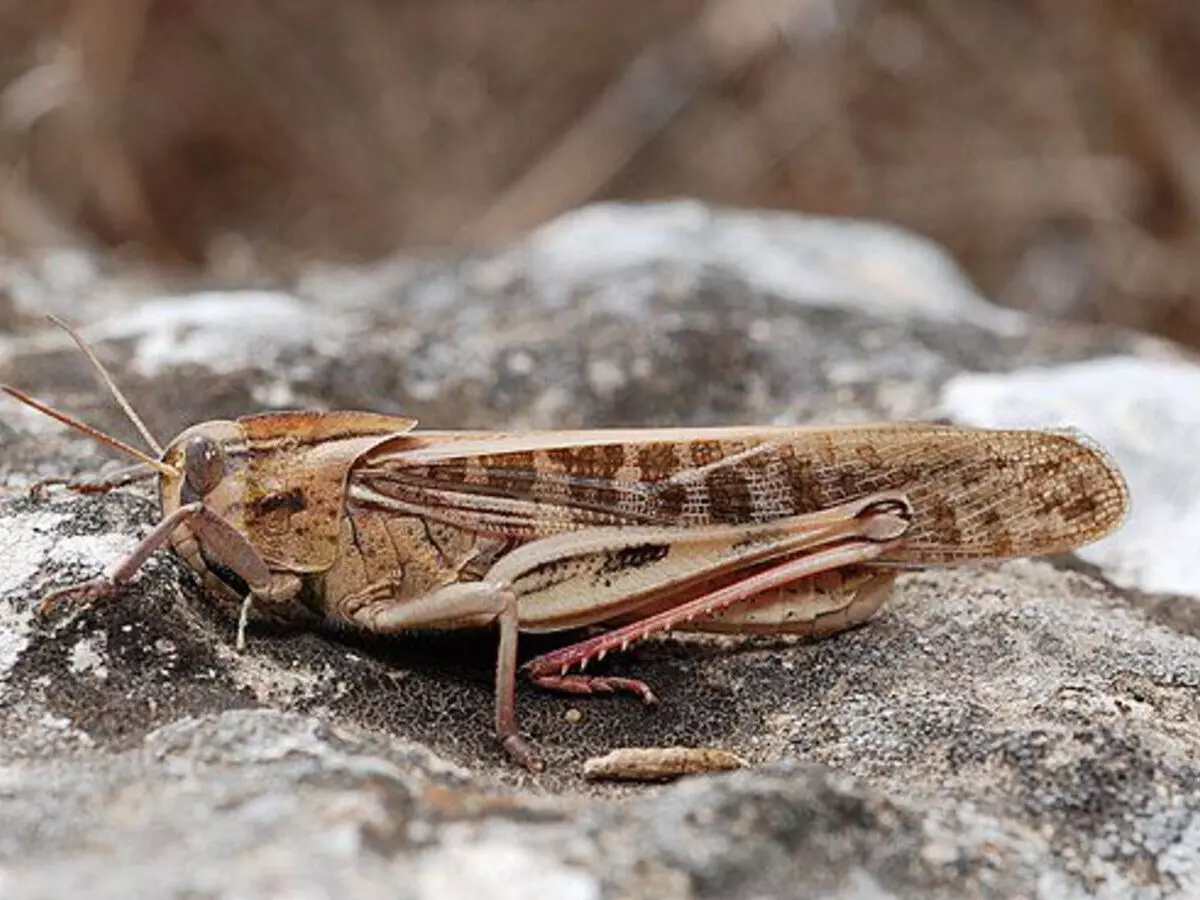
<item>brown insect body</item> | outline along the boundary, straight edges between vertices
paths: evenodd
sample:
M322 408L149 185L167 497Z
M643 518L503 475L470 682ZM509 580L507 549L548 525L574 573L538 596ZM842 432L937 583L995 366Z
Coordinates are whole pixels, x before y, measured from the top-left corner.
M759 526L891 492L906 495L916 513L902 543L852 578L830 572L795 589L813 596L891 576L879 570L1064 552L1109 532L1124 514L1125 489L1107 457L1068 435L899 423L833 428L738 428L506 434L413 431L415 421L359 412L283 412L196 425L171 443L162 460L182 471L184 446L198 434L219 445L224 467L216 486L203 498L206 506L248 538L275 574L303 577L326 613L339 618L340 599L384 581L394 584L391 603L483 574L470 566L491 545L507 549L542 538L592 528L693 529L716 526ZM552 589L548 583L518 595L523 630L555 630L616 621L647 601L624 584L584 587L585 564L575 560L560 618L531 599ZM596 581L659 564L669 553L666 543L606 551L591 576ZM199 498L182 477L160 479L164 515ZM185 554L191 564L241 600L245 586L223 582L204 559ZM726 621L754 621L749 610L728 611ZM191 537L186 525L172 535L177 551ZM627 598L620 606L607 604L597 590Z
M528 675L544 687L578 693L626 690L653 701L649 687L633 679L582 675L584 665L656 632L678 629L823 635L860 623L876 611L902 569L1065 552L1102 537L1119 525L1129 503L1125 483L1107 454L1075 435L1039 431L987 430L921 423L895 423L817 428L716 428L514 433L417 431L413 420L359 412L281 412L206 423L187 429L155 459L102 435L10 388L7 393L143 460L159 472L163 520L131 555L91 582L65 589L44 600L105 595L129 580L154 549L167 540L211 588L242 602L241 644L249 606L283 612L298 607L375 632L499 624L496 729L509 753L530 768L539 765L517 731L514 708L517 632L604 626L608 631L527 662ZM157 445L104 374L108 384L156 452Z

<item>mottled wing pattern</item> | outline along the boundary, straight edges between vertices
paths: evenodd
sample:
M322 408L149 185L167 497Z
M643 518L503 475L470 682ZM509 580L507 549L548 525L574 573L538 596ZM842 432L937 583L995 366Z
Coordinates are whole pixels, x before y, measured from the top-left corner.
M1076 435L1055 432L986 430L935 425L886 424L832 428L708 429L541 433L455 439L453 432L432 436L417 432L367 453L350 475L349 500L488 533L525 540L582 527L636 525L685 528L716 524L754 524L805 514L886 491L905 491L914 507L917 520L891 562L916 565L1065 552L1103 536L1119 524L1128 506L1127 489L1114 464L1103 451Z

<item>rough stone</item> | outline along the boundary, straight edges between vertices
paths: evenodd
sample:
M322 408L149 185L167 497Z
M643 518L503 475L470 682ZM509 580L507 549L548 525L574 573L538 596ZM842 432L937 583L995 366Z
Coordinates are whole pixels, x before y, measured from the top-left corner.
M868 626L824 641L670 636L605 660L611 673L646 678L663 701L653 710L626 699L570 699L521 686L518 715L549 765L538 777L512 769L490 740L492 634L426 635L384 639L256 625L245 654L233 652L234 622L173 556L159 552L118 600L46 624L32 610L46 589L94 574L155 521L153 490L27 498L23 486L40 477L108 472L114 454L8 401L0 432L0 604L0 897L114 896L362 897L1180 897L1200 894L1200 669L1194 572L1200 407L1185 402L1200 370L1170 347L1133 334L1035 321L989 306L934 246L883 226L673 205L591 207L493 253L397 260L355 270L315 269L290 286L190 293L144 278L45 283L9 261L0 270L16 309L14 330L0 333L0 378L125 438L132 432L65 337L36 320L45 309L72 314L160 439L194 422L273 407L360 408L418 417L426 427L555 427L835 421L946 416L963 423L1080 426L1112 450L1129 476L1136 512L1126 532L1075 557L910 574ZM752 762L750 769L650 787L585 782L582 761L618 746L719 746Z

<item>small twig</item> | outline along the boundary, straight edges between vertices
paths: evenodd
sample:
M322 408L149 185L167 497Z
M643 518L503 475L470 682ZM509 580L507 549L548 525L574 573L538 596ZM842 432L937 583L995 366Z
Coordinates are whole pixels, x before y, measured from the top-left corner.
M583 765L583 775L587 780L597 780L651 782L672 780L688 775L735 770L746 767L748 763L740 757L728 751L712 748L695 748L678 747L618 748L601 757L590 758Z

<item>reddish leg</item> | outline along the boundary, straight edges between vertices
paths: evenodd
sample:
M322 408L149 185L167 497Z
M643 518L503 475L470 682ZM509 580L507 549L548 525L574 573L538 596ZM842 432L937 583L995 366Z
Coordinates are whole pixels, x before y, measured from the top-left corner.
M130 554L110 565L96 578L57 590L44 597L38 607L38 615L47 616L63 602L88 603L113 594L123 585L129 582L154 551L167 542L172 531L183 524L187 524L220 559L246 581L252 591L265 591L270 585L270 571L255 548L228 523L198 502L180 507L158 523Z
M120 470L99 481L88 481L78 480L72 477L49 477L40 480L29 486L29 495L36 498L42 498L51 487L60 486L73 492L82 494L107 493L118 488L154 477L156 472L144 465L140 464Z
M537 674L530 677L538 685L545 688L571 694L584 695L600 693L630 693L639 697L648 705L657 704L657 698L647 684L641 680L621 677L589 676L581 674Z

